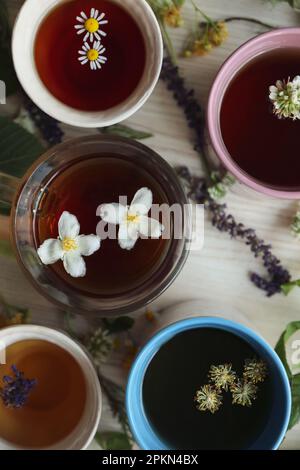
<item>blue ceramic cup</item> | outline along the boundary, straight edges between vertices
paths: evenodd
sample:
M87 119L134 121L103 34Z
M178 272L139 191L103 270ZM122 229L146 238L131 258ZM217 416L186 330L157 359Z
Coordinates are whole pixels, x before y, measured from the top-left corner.
M139 353L131 369L126 392L126 404L129 423L134 437L140 448L146 450L172 450L160 438L151 425L144 410L142 392L144 377L149 364L154 356L163 345L176 335L190 329L203 328L214 328L224 330L233 334L246 341L268 365L269 374L272 381L272 402L270 416L265 428L250 447L251 450L274 450L278 448L284 437L288 426L291 410L291 392L288 378L281 361L275 352L264 339L250 329L238 323L216 317L193 317L174 323L156 333Z

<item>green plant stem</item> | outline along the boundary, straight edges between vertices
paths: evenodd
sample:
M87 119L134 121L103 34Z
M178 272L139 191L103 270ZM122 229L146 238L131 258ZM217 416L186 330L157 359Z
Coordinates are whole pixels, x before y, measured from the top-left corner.
M213 26L214 22L207 14L206 14L201 10L195 2L194 0L190 0L196 12L197 11L206 21L206 22Z
M220 21L227 23L237 21L243 21L248 22L259 25L265 28L270 29L275 29L275 27L269 24L251 17L242 17L235 16L231 17L227 17Z
M163 20L157 15L157 19L160 27L163 39L164 45L167 51L167 53L171 59L173 64L176 65L177 63L176 53L173 44L164 24Z

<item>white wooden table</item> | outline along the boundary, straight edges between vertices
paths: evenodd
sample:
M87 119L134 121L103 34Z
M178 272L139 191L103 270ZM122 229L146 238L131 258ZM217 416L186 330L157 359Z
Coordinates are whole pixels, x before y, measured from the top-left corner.
M220 299L219 315L222 315L222 303L226 302L243 313L252 327L274 345L288 322L300 319L300 290L296 290L286 298L280 295L268 298L249 281L248 274L250 270L262 270L260 262L256 261L246 246L217 231L207 219L205 226L205 243L202 251L191 253L184 269L171 288L157 300L156 306L164 308L179 301L193 299L208 295L213 299ZM185 164L194 172L201 174L201 164L198 156L193 150L193 137L185 122L181 110L177 108L170 94L165 88L164 83L159 83L152 97L142 109L127 122L137 129L150 131L155 136L144 142L160 154L172 165ZM226 198L230 212L247 225L257 229L258 234L267 241L272 243L274 252L289 269L294 277L300 277L300 243L290 235L289 225L297 206L296 202L281 201L264 198L253 198L240 194L235 194L233 190ZM263 30L258 26L243 22L229 24L230 36L222 47L214 49L211 54L205 57L178 61L188 84L195 89L196 95L200 102L205 105L214 76L225 58L242 43ZM30 286L14 259L0 258L0 291L8 302L31 308L34 322L57 326L61 324L61 315ZM267 2L260 0L198 0L203 10L215 19L227 16L250 16L278 26L300 26L300 17L285 2L274 8ZM192 25L194 12L188 1L185 10L185 27L171 32L176 46L180 51L188 27ZM281 448L290 449L300 448L300 424L288 433ZM118 428L116 422L110 418L109 407L105 405L101 427L105 430ZM64 130L67 137L77 136L87 132L64 125ZM23 2L19 0L8 0L11 15L14 16L18 8ZM113 371L118 376L118 367Z

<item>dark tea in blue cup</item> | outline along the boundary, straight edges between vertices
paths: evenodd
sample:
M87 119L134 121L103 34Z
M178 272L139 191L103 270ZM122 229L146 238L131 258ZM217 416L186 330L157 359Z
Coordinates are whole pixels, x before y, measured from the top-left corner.
M216 317L195 317L174 323L156 333L140 352L132 368L128 382L126 402L129 421L134 437L141 448L147 450L225 450L229 449L242 450L277 449L285 436L289 421L291 409L291 395L289 382L284 368L278 356L265 340L250 329L238 323Z

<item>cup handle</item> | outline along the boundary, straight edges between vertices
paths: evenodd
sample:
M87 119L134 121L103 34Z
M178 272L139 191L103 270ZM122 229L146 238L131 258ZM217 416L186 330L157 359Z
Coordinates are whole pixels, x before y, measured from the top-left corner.
M13 202L14 196L18 187L19 187L20 181L19 179L13 176L5 174L0 172L0 202L5 204L9 208ZM10 240L9 231L9 216L0 215L0 240Z

